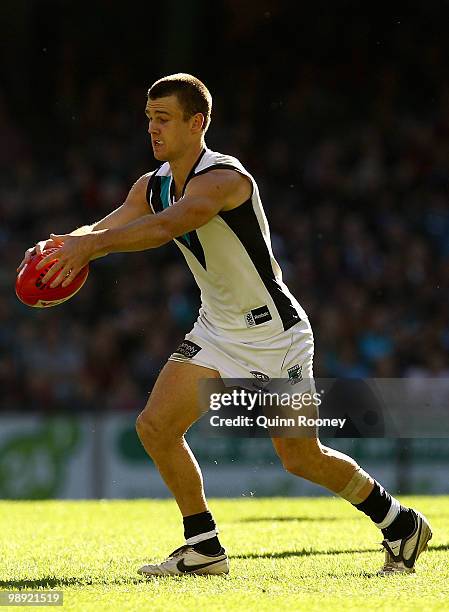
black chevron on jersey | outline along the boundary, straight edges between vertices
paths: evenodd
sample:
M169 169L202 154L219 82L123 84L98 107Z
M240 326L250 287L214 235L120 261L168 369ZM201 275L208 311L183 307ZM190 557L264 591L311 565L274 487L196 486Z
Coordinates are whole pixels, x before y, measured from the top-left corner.
M152 182L152 186L149 193L149 198L147 193L147 199L152 206L155 213L163 212L163 205L161 195L161 176L155 176Z
M300 317L287 295L283 292L274 275L268 249L261 232L257 218L250 199L235 209L227 211L221 211L219 215L237 236L247 252L258 272L278 311L285 331L300 321Z
M203 267L205 269L207 269L205 255L203 248L199 239L196 231L194 230L185 235L174 238L183 244L186 248L190 250L199 262Z

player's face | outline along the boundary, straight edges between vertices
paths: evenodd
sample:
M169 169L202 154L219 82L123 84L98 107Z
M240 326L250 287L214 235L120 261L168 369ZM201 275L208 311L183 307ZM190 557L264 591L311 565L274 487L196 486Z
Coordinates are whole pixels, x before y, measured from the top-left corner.
M173 95L152 100L148 100L145 111L148 118L149 124L148 131L150 135L153 151L155 158L161 161L170 161L176 159L188 148L196 134L195 127L192 132L193 123L191 119L185 120L183 110L179 103L176 95Z

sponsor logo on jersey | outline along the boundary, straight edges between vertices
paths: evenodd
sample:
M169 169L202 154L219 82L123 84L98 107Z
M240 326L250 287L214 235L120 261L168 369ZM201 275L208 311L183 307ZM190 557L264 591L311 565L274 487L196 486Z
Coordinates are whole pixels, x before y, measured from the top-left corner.
M302 371L302 366L298 364L295 364L295 365L288 369L288 374L291 384L293 385L302 381L303 380Z
M266 322L272 320L271 314L267 306L265 305L255 309L253 309L244 315L245 322L247 327L252 327Z
M184 340L176 350L173 354L173 356L178 357L183 357L189 359L193 358L202 348L193 342L188 340Z

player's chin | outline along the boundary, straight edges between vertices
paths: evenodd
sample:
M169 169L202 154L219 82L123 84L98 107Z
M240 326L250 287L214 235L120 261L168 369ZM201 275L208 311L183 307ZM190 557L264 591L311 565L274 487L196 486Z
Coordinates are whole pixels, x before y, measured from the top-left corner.
M167 161L167 157L166 152L163 151L156 147L153 147L153 155L157 161Z

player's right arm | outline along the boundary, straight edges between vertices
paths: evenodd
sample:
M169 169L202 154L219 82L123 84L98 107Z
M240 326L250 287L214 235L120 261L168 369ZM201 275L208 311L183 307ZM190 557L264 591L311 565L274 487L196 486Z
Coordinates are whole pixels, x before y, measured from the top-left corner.
M152 173L147 173L139 178L131 188L123 204L99 221L95 223L78 228L70 233L72 235L83 235L98 230L119 228L145 215L154 213L147 202L146 196L147 186ZM17 269L17 273L21 270L35 254L40 255L46 249L59 246L52 238L46 240L40 241L34 246L26 250L22 261Z

